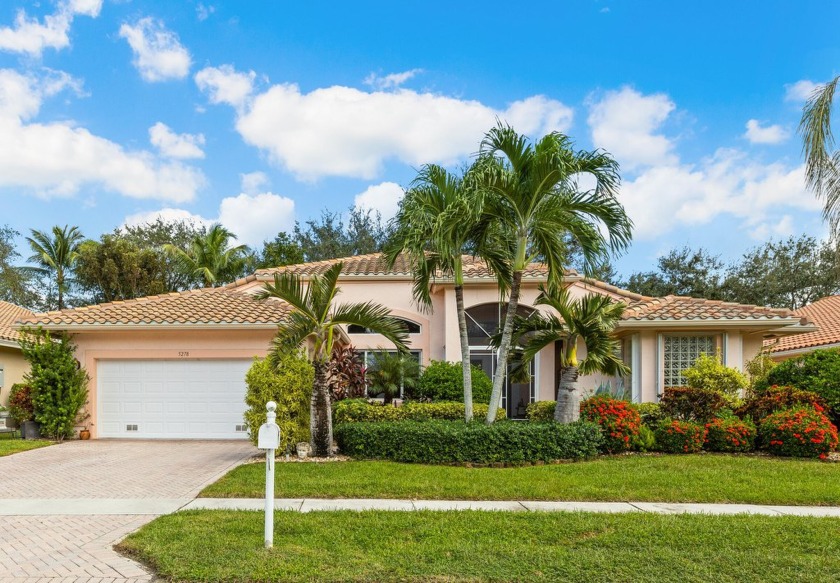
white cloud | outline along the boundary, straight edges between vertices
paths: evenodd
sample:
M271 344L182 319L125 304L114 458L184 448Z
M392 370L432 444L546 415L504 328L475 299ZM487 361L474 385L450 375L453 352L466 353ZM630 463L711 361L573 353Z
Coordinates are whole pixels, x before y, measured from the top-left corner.
M656 132L674 110L676 106L668 96L662 93L645 95L629 87L624 87L620 90L607 92L600 100L591 104L588 120L594 144L612 154L621 164L623 168L630 169L645 166L673 164L677 158L673 151L673 143L669 138Z
M216 9L214 5L206 5L202 3L198 3L196 6L196 12L198 20L204 22L211 14L215 13Z
M40 56L44 49L49 48L59 50L69 46L70 40L68 35L70 27L76 15L83 15L93 17L98 17L102 4L102 0L66 0L59 3L55 12L44 17L43 22L28 17L23 9L18 11L13 26L0 27L0 50L11 52L28 54L34 56Z
M258 192L269 184L269 178L265 173L258 171L240 174L240 182L242 191L247 194L254 194Z
M202 226L210 226L213 222L199 215L195 214L183 209L171 208L165 208L155 211L142 212L133 214L125 218L123 224L127 226L138 226L153 223L160 219L164 222L190 222Z
M399 185L393 182L384 182L379 184L370 186L363 192L355 196L354 205L357 209L370 210L379 212L383 221L387 221L397 214L399 203L404 194L403 188Z
M299 178L310 180L326 176L342 176L375 179L390 158L413 166L431 162L449 164L465 158L476 151L478 142L486 131L495 125L497 118L514 123L520 133L539 135L556 130L568 130L574 112L559 101L537 96L512 103L504 110L495 109L480 102L403 89L386 92L366 92L354 88L335 86L302 93L296 84L278 84L248 100L254 76L242 75L229 67L219 75L222 68L202 71L196 77L196 81L215 103L228 103L237 107L238 117L236 127L246 142L268 152L273 160L287 168ZM234 79L240 91L229 91Z
M204 153L201 147L205 142L205 137L201 134L176 134L165 124L158 122L149 129L150 143L159 149L162 155L168 158L189 159L197 159L204 158Z
M177 34L166 29L162 21L148 17L138 20L133 26L125 22L120 28L119 35L126 39L134 54L133 63L140 73L143 79L150 82L156 82L171 79L181 79L187 76L191 63L191 59L188 50L180 44Z
M198 72L195 76L195 81L199 89L207 94L211 102L216 104L225 103L233 106L238 109L243 107L253 91L254 80L256 76L255 72L242 73L238 72L230 65L223 65L219 67L207 67Z
M773 238L785 238L793 235L795 231L795 227L792 215L784 215L777 223L761 223L750 231L750 237L756 240L763 241Z
M786 101L801 103L809 99L814 90L819 86L819 84L809 80L800 80L792 84L785 85L786 92L785 97Z
M779 144L785 141L790 137L790 133L786 129L779 125L762 126L760 121L752 119L747 122L744 136L751 144Z
M128 197L167 200L182 202L192 200L205 181L203 174L198 170L178 162L162 161L147 151L127 151L121 146L70 122L37 123L30 120L38 113L43 99L63 89L77 87L75 80L65 74L54 72L42 79L26 76L12 70L0 69L0 141L0 186L30 189L43 196L68 196L74 194L84 185L93 185Z
M392 73L384 76L380 76L372 72L365 78L364 83L378 90L384 90L399 87L417 75L424 71L418 68L398 73Z

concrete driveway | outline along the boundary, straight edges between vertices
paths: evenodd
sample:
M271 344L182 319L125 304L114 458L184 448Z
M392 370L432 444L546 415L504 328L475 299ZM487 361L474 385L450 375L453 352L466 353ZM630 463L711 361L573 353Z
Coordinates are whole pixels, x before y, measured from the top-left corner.
M111 547L126 535L159 515L176 510L191 501L202 488L258 452L248 441L135 441L97 440L93 441L75 441L0 458L0 582L31 583L45 581L87 581L92 582L151 581L151 577L141 566L115 553Z

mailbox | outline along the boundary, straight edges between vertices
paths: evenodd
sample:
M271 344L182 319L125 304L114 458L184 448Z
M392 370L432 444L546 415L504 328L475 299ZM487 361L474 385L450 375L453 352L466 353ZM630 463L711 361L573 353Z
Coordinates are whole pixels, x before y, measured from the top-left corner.
M274 423L265 423L260 427L258 435L258 443L257 447L260 449L270 449L274 450L279 449L280 432L278 426Z

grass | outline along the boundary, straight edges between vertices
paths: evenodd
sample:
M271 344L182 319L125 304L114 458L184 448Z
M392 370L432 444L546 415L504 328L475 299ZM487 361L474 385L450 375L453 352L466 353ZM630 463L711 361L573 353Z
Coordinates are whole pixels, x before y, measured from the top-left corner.
M14 437L9 433L4 433L0 435L0 457L11 455L17 453L51 445L54 443L47 440L23 440L18 437Z
M117 549L151 566L161 576L174 581L453 581L770 582L835 580L840 570L840 519L794 517L564 513L441 512L281 512L276 515L275 549L263 550L263 513L238 511L188 511L160 517L120 543Z
M509 500L563 500L740 503L800 505L840 505L840 464L806 460L751 456L701 455L678 456L618 456L568 464L511 468L476 468L404 464L374 461L320 463L276 463L276 497ZM264 463L241 465L199 494L204 497L262 497L264 493Z

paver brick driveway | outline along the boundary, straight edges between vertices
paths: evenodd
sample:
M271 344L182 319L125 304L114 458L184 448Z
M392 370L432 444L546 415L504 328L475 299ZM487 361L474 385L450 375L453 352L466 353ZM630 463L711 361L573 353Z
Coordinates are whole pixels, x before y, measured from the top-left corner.
M101 514L96 505L120 506L120 500L133 499L140 507L154 505L154 500L165 500L170 504L191 499L206 485L230 469L258 452L249 442L217 441L136 441L94 440L75 441L0 458L0 508L6 516L0 518L0 581L27 583L46 581L150 581L151 577L138 565L115 553L110 546L156 516L139 511L123 514ZM39 515L39 508L51 508L48 515ZM65 506L77 510L65 515L61 509ZM83 514L86 507L92 508L91 515ZM16 507L24 514L33 515L16 516Z

